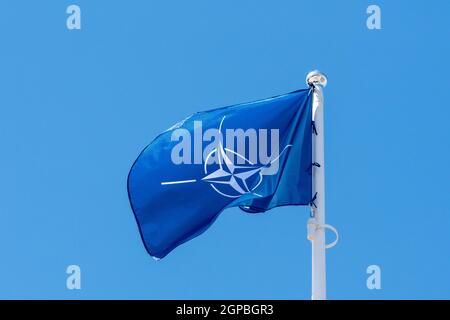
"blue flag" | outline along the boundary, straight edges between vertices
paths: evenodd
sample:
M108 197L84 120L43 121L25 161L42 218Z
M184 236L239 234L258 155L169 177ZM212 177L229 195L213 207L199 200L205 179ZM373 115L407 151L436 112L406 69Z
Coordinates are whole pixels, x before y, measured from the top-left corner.
M156 258L162 258L175 248L205 231L225 208L238 206L245 211L253 213L263 212L277 206L292 205L306 205L310 203L312 191L312 90L306 89L267 99L196 113L175 125L155 138L140 154L130 170L128 178L128 195L145 246L149 254Z

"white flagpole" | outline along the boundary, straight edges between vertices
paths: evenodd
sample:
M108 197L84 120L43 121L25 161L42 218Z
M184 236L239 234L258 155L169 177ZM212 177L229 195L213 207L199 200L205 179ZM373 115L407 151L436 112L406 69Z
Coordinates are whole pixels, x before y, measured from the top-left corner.
M312 143L313 160L314 164L313 169L313 190L312 194L313 200L311 206L312 217L308 222L308 238L312 244L312 300L326 300L326 259L325 254L326 248L325 231L326 227L325 222L325 179L324 170L325 166L324 157L324 126L323 95L322 88L326 86L327 82L326 76L318 71L312 71L307 76L306 81L313 89L312 114L315 132L313 132Z

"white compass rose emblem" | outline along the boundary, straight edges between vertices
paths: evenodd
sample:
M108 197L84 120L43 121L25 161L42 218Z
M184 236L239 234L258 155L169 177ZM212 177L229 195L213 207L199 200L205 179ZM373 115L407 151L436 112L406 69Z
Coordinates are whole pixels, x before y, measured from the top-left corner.
M253 163L242 155L234 151L223 147L222 140L206 157L204 167L204 177L200 180L207 183L218 193L223 196L230 198L237 198L245 194L251 194L260 197L262 196L254 191L263 183L263 178L266 174L267 170L274 162L278 161L280 157L291 145L286 145L282 151L273 159L262 165ZM196 179L176 181L161 182L161 185L166 185L197 182ZM242 165L235 164L230 157L235 158L241 158ZM210 158L216 156L218 163L211 163ZM221 120L219 127L220 133L225 116ZM211 169L214 165L217 168Z

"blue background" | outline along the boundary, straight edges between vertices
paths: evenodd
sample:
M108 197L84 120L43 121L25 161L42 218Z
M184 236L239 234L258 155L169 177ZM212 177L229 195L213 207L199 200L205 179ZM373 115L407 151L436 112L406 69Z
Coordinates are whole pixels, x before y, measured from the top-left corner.
M327 221L339 229L342 241L328 253L328 297L334 299L450 298L450 211L449 88L450 50L448 18L450 3L443 1L372 1L382 9L382 30L367 30L366 23L368 1L152 1L134 1L3 1L0 5L0 113L0 298L310 298L310 243L305 239L308 208L284 207L259 215L250 215L229 208L206 233L184 245L158 263L146 254L126 195L126 174L137 155L156 135L192 112L263 98L305 87L304 76L317 67L330 77L326 92ZM66 7L74 2L82 9L82 30L66 29ZM71 264L81 265L82 290L66 290L66 267ZM382 268L382 290L368 290L366 268L373 263Z

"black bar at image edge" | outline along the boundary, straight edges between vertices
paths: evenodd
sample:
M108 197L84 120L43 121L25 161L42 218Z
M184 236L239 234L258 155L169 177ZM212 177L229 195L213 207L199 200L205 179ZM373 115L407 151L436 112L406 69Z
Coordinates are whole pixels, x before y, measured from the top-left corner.
M374 301L358 300L353 301L347 300L312 301L304 300L5 300L0 302L1 310L5 313L9 308L16 315L24 312L32 314L48 314L77 316L96 315L106 316L110 314L121 318L131 316L135 314L147 315L145 319L157 319L161 317L169 319L248 319L252 318L263 319L306 319L311 314L318 312L323 316L328 315L357 316L365 318L367 316L385 316L387 311L396 309L404 314L410 312L412 313L423 308L429 310L430 305L433 305L433 310L437 311L440 307L448 309L449 301L373 300Z

